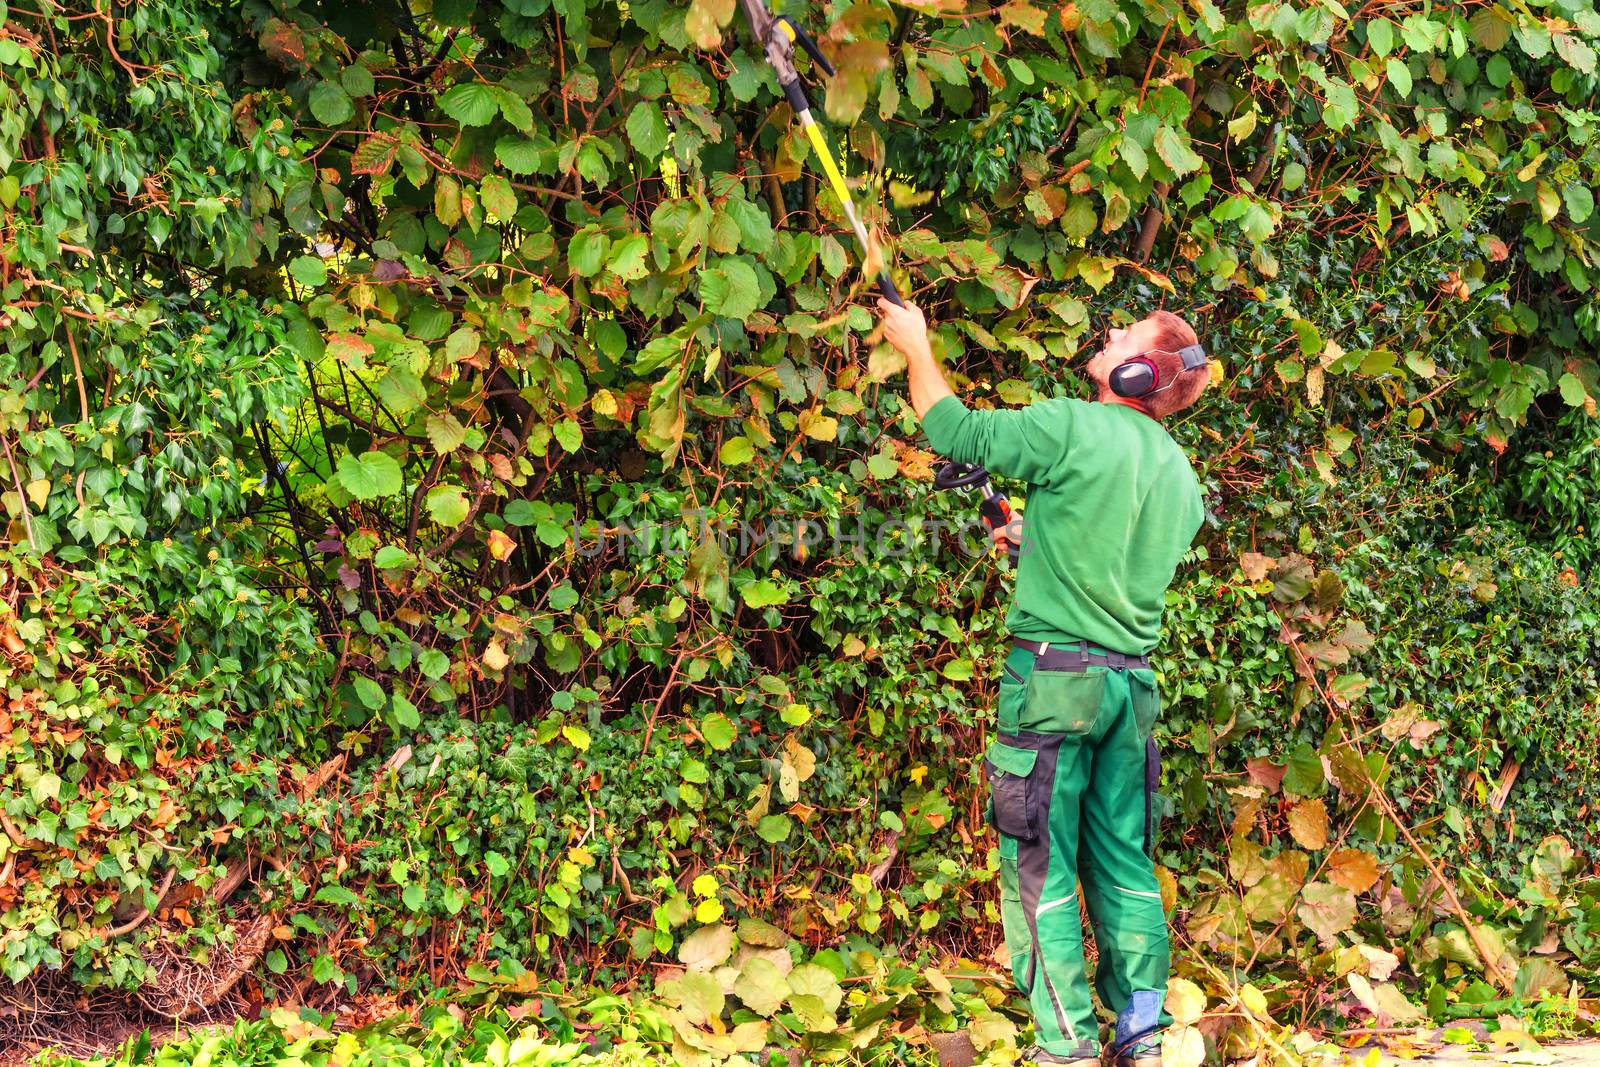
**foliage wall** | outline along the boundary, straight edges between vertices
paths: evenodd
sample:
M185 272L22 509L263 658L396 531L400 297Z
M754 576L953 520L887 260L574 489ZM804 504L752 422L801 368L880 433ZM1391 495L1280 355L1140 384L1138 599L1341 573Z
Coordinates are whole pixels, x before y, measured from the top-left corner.
M11 8L0 24L6 551L0 954L10 980L57 974L87 987L138 988L170 954L239 959L265 994L445 983L511 959L574 981L631 979L699 928L744 920L745 944L810 952L860 941L987 958L998 937L994 855L975 758L989 733L1010 574L955 534L971 502L936 494L898 360L882 343L841 214L730 0L438 0L401 5L150 1L115 9ZM1161 305L1190 313L1222 368L1204 406L1172 427L1203 473L1209 520L1172 591L1163 648L1164 878L1180 943L1310 1022L1347 1010L1389 1018L1430 1011L1593 979L1600 911L1568 881L1593 861L1597 677L1589 529L1597 512L1595 94L1600 17L1586 4L1005 3L938 3L794 5L840 73L807 72L896 279L937 320L936 348L961 392L980 406L1086 391L1075 369L1105 327ZM840 1003L792 985L807 1027ZM234 917L260 914L272 935L240 949Z

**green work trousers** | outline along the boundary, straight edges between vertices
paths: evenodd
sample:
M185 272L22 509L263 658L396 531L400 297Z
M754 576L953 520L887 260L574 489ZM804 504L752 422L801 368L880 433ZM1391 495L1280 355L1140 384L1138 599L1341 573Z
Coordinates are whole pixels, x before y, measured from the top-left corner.
M990 784L989 819L999 833L1002 919L1014 980L1031 1005L1039 1047L1057 1055L1097 1053L1099 1029L1086 977L1078 892L1080 884L1099 950L1094 984L1103 1004L1117 1018L1113 1046L1157 1031L1171 1023L1163 1005L1169 969L1168 931L1154 867L1150 798L1158 771L1150 736L1160 708L1155 676L1150 670L1091 666L1077 670L1052 670L1054 647L1039 662L1031 651L1013 646L1000 683L997 736L986 753L985 768Z

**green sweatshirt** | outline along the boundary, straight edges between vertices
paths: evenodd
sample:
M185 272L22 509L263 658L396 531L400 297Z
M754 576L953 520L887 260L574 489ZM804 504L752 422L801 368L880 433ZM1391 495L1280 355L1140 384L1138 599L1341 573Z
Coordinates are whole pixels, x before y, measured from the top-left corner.
M1198 481L1185 454L1159 422L1126 405L1061 398L1036 402L1020 409L978 410L951 396L938 400L922 421L932 448L952 461L983 465L992 474L1029 482L1021 559L1007 627L1014 636L1049 641L1081 639L1124 654L1144 654L1158 646L1166 588L1204 519Z

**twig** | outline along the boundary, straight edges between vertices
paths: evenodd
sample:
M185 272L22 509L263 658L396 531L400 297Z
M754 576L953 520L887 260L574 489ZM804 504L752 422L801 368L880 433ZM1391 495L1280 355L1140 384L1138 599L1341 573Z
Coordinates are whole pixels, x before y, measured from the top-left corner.
M72 330L69 328L65 329L74 368L80 401L81 415L81 421L89 422L91 418L83 372L78 350Z
M1138 107L1142 109L1148 85L1155 65L1167 36L1172 26L1172 20L1169 20L1164 27L1151 55L1140 89L1138 100Z
M0 443L4 449L19 496L21 504L21 513L25 531L31 548L37 553L39 548L31 523L29 503L18 472L9 443L9 435L0 435ZM7 832L11 835L13 828L7 819ZM0 814L0 818L4 818L4 814Z
M136 929L149 919L155 909L145 907L137 916L118 926L110 928L104 935L108 941L131 932ZM157 893L157 909L165 898L177 872L176 867L171 867L168 872L166 877Z

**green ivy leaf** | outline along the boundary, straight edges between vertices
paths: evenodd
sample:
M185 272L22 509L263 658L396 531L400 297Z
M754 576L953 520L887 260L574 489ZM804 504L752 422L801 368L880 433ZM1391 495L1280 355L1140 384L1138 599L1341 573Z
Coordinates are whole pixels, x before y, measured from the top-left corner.
M583 277L591 277L598 273L605 261L606 254L610 246L610 238L596 227L591 226L578 230L569 241L567 259L572 272Z
M359 906L359 898L348 888L336 885L325 885L318 890L313 899L317 902L338 905L354 909Z
M731 747L737 736L737 728L731 719L718 711L708 715L701 721L700 732L710 746L717 751L723 751Z
M299 255L289 263L289 273L297 282L308 287L318 287L324 284L327 276L326 265L321 258L311 255Z
M1380 18L1366 22L1367 39L1374 54L1381 58L1388 56L1393 46L1393 23L1386 19Z
M324 953L316 956L312 963L311 970L311 977L320 984L329 984L339 979L343 973L334 958Z
M313 87L308 96L308 105L314 117L325 127L338 127L354 116L355 111L353 103L344 88L336 82L324 80Z
M792 821L789 815L783 814L762 816L757 826L757 833L764 840L772 844L777 844L786 841L790 835Z
M649 238L643 234L635 233L618 240L611 248L606 268L623 281L638 281L648 276L651 267L646 257L649 251Z
M489 175L481 182L479 191L482 204L493 221L508 222L516 215L518 204L516 194L508 180L498 175Z
M425 501L430 517L435 523L448 528L459 526L466 519L470 509L469 501L464 491L459 486L444 485L435 487L428 492Z
M370 501L399 493L404 486L400 464L389 454L379 451L369 451L358 457L348 453L340 457L337 464L337 475L340 485L358 501Z
M1282 781L1283 790L1295 795L1309 798L1321 796L1326 790L1326 779L1320 756L1308 743L1302 742L1292 753Z
M512 126L525 133L533 130L534 118L529 105L517 94L503 87L492 86L491 91L498 105L499 111Z
M541 170L545 159L545 148L533 140L517 137L503 137L496 142L495 153L497 160L511 173L521 175L532 174Z
M352 684L358 698L365 707L373 711L381 711L387 703L387 695L383 688L374 680L363 675L354 675Z
M426 431L430 442L439 453L447 454L461 447L465 440L466 429L452 413L430 415L426 421Z
M392 368L373 388L379 399L392 414L404 414L423 405L427 399L426 388L416 374L400 368Z
M1171 126L1163 125L1157 131L1154 138L1154 146L1161 159L1179 176L1198 169L1202 166L1203 160L1189 147L1187 135L1181 134Z
M754 270L740 259L724 258L714 268L700 271L700 293L707 309L717 315L740 321L747 319L756 309L760 294L760 287Z
M772 579L762 579L745 585L739 589L741 598L749 606L756 609L786 603L789 599L789 592L786 586Z
M41 804L59 799L60 789L62 782L59 776L53 773L47 772L40 775L34 782L30 790L31 795L36 804Z
M973 677L974 669L973 661L967 657L948 661L942 666L942 673L946 678L956 681L964 681L969 680Z
M626 129L630 142L639 154L648 159L657 159L665 150L669 140L670 132L661 108L653 101L641 101L632 108L626 122Z
M576 454L582 446L583 436L581 427L576 420L569 418L560 421L552 426L552 434L565 451L571 454ZM563 532L563 542L567 538Z
M1587 221L1594 212L1594 194L1589 185L1581 182L1569 182L1563 188L1563 197L1569 216L1574 223L1581 224Z
M373 563L377 568L385 570L395 569L409 565L412 561L412 555L401 547L394 545L385 545L376 552L373 558Z
M1388 59L1385 67L1387 79L1398 95L1404 98L1409 97L1413 86L1412 76L1408 64L1403 58L1393 57Z
M1583 406L1587 397L1587 393L1580 379L1572 373L1568 372L1561 375L1558 384L1561 396L1564 402L1573 407L1579 407Z
M722 464L731 466L744 464L750 462L754 456L754 448L749 439L743 436L736 436L723 442L719 449L719 459Z
M480 126L488 124L500 113L500 103L493 87L479 82L471 82L455 85L437 98L438 106L450 117L465 126Z

